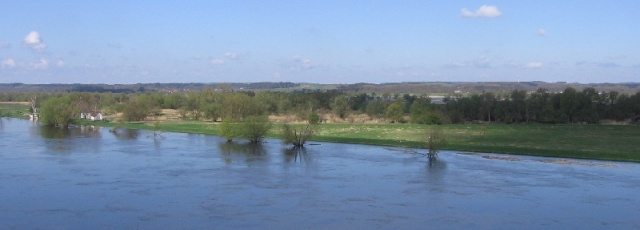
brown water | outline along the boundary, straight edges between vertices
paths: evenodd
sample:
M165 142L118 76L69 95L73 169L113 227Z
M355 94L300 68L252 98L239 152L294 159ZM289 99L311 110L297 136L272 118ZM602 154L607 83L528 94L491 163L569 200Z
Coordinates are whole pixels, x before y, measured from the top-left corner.
M638 164L450 152L443 152L435 163L411 152L420 150L326 143L310 146L303 151L293 151L272 138L259 147L245 144L230 144L215 136L170 133L163 133L164 138L155 138L149 131L123 130L114 135L109 128L73 128L69 130L46 129L24 120L2 118L0 122L0 229L426 229L640 229L640 168Z

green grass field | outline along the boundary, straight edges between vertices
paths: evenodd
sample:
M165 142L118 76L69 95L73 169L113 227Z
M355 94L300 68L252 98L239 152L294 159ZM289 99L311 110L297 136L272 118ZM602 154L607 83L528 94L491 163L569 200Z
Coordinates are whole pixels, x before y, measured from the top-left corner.
M28 118L28 114L30 113L30 106L25 105L21 104L5 103L0 103L0 116L3 117L25 118Z
M622 161L640 162L640 125L557 125L535 124L512 125L494 124L489 125L471 124L463 124L435 126L408 124L321 124L318 129L313 139L317 141L417 148L423 148L425 134L428 129L435 128L440 128L448 143L447 149L451 150L543 156ZM160 131L173 132L196 133L216 135L218 131L218 123L192 121L188 122L174 121L161 122ZM146 123L120 123L123 128L145 129L149 130L153 129L150 121ZM280 134L280 125L275 123L269 137L279 138ZM110 123L98 122L94 124L115 127L119 123ZM92 123L83 120L82 123Z

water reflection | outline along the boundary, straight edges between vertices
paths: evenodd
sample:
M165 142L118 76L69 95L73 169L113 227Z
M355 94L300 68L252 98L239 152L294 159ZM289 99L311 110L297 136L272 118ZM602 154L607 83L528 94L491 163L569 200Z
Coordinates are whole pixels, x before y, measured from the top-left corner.
M126 140L134 140L138 138L140 134L140 130L130 129L124 129L112 128L112 129L108 131L113 134L116 138Z
M288 163L295 162L303 162L307 164L313 163L312 162L312 157L310 153L309 155L305 147L300 148L294 147L292 148L287 148L283 149L283 151L284 161Z
M39 130L40 130L40 135L45 138L56 139L63 139L67 138L72 135L71 134L71 130L66 128L59 128L46 126L42 126Z
M91 126L77 126L66 128L60 128L37 125L32 127L32 132L40 135L44 141L44 146L51 151L46 153L67 155L78 149L89 149L96 152L99 145L95 145L95 141L99 141L101 134L101 127ZM88 138L92 141L82 140L78 140L75 138Z
M39 128L41 136L45 138L58 139L63 139L73 137L78 137L93 138L101 136L101 127L93 126L82 126L66 128L59 128L47 126L41 126Z
M447 164L446 163L443 159L439 158L435 157L437 158L430 158L429 157L428 162L426 167L428 180L435 185L437 185L441 184L446 173L447 168Z
M225 163L229 165L235 162L240 162L244 161L248 165L252 165L258 163L263 163L268 162L267 152L265 148L262 144L243 143L227 142L222 142L218 144L219 151Z

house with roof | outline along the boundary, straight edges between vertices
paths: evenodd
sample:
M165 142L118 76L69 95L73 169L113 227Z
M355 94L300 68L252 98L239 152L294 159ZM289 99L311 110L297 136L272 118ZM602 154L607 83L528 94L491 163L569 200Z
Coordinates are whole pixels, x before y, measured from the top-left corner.
M80 114L80 118L83 119L85 119L93 121L101 121L103 120L103 116L101 112L99 111L91 111L87 112L83 112Z

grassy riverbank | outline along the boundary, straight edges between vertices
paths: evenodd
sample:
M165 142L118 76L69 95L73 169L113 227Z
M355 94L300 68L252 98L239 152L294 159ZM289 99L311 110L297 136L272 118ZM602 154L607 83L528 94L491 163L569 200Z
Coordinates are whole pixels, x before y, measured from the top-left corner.
M590 159L640 162L640 126L634 125L621 126L599 125L543 125L539 124L517 125L505 125L499 124L485 125L473 124L469 125L465 124L435 126L408 124L321 124L313 140L331 142L419 148L424 148L424 138L426 130L436 127L441 128L449 143L446 149L465 151L499 153ZM159 131L171 132L196 133L215 135L218 133L218 124L209 122L167 121L161 123ZM152 122L142 123L111 123L80 121L84 124L91 123L98 125L113 127L117 125L127 128L153 130ZM280 126L276 124L269 137L280 137Z
M30 106L25 103L16 103L4 102L0 102L0 117L5 117L24 118L28 118L28 114L30 114Z

